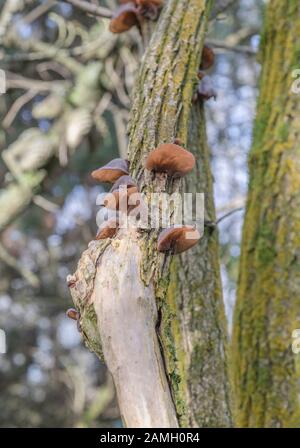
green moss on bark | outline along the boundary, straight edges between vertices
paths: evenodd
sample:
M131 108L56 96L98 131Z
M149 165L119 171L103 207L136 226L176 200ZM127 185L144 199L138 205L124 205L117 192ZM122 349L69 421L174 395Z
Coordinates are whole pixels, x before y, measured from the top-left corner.
M171 279L167 299L168 303L172 302L176 306L178 319L177 333L178 337L177 359L176 366L181 376L181 392L186 404L185 408L184 421L187 426L198 427L226 427L231 426L231 413L230 390L227 372L227 343L226 320L224 312L220 274L218 242L217 230L213 232L206 230L199 244L189 251L173 259L171 267ZM215 221L215 215L209 157L209 152L206 140L204 112L201 107L195 106L192 111L189 130L188 149L195 154L197 162L196 169L187 178L185 184L185 192L205 192L205 206L206 220Z
M249 158L250 176L248 201L244 227L237 303L234 320L233 347L233 376L236 400L236 422L238 426L259 427L279 427L300 426L300 403L299 360L291 349L293 329L300 328L300 157L300 97L291 92L292 72L298 57L298 67L300 62L298 50L300 30L300 5L297 1L275 0L268 3L261 52L262 71L253 145Z
M224 336L225 340L224 320L217 262L217 247L215 237L206 238L200 249L172 261L172 279L170 284L170 259L164 263L164 256L157 254L156 247L157 233L153 232L144 237L144 259L142 269L142 277L146 283L155 277L157 302L161 317L160 327L158 331L174 401L181 426L207 426L211 425L226 426L230 421L227 396L227 381L225 371ZM159 192L161 185L144 168L145 157L159 144L179 138L183 144L198 155L202 153L202 144L205 148L205 133L200 134L200 110L196 114L196 121L191 114L193 97L211 3L211 0L170 0L166 4L144 57L135 90L129 130L129 157L131 164L131 173L138 182L140 190L148 194L154 191ZM200 306L194 298L199 295L196 289L202 285L201 280L193 282L189 291L186 287L188 277L185 272L188 267L192 270L196 259L204 252L213 254L206 265L197 263L204 268L200 274L195 267L191 276L204 278L207 273L214 285L208 301L201 304L203 314L200 313ZM187 191L198 191L197 174L207 172L201 176L203 191L207 191L206 175L210 178L207 152L205 152L205 168L200 163L196 172L187 183ZM201 344L201 336L206 334L205 324L211 319L209 329L212 333L207 356L199 359L199 351L195 345ZM181 300L192 321L183 323L181 319ZM181 190L182 186L175 180L168 188L169 194ZM192 336L193 344L187 348L183 339ZM199 363L206 366L203 377L199 376ZM191 148L191 134L195 131L197 135ZM209 183L208 201L211 205L211 187ZM208 305L210 316L203 319L207 312L206 305ZM207 417L205 406L208 402L209 406ZM215 387L212 386L214 374ZM199 311L199 317L193 318ZM205 387L206 381L211 386ZM213 216L213 208L209 211ZM201 294L204 294L204 285ZM217 375L219 368L221 373ZM210 363L206 362L209 357Z

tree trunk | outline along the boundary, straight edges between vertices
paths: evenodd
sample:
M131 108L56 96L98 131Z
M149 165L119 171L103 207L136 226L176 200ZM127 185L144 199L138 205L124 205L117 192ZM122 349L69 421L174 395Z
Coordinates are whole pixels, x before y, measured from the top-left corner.
M215 426L230 425L229 396L226 372L226 333L218 261L217 239L215 231L206 232L199 247L176 259L160 254L157 250L157 230L142 232L131 229L119 231L115 239L91 243L89 248L83 255L75 275L69 278L73 299L81 314L81 325L87 345L100 356L103 354L116 386L121 414L126 425L137 427ZM198 155L197 171L186 182L186 187L192 191L206 192L207 216L214 221L212 193L203 115L198 106L192 112L192 101L211 1L202 0L169 0L166 4L143 59L134 94L129 131L129 154L131 174L138 183L139 190L148 197L153 192L182 192L182 184L177 180L170 181L167 187L159 175L154 177L144 169L145 157L159 144L179 138L186 147Z
M234 320L233 345L234 384L236 395L236 421L239 427L278 427L299 426L300 416L300 389L299 385L300 359L292 350L292 331L300 327L300 166L300 107L299 96L292 92L292 70L299 67L300 58L299 45L300 21L300 2L285 0L275 0L268 3L262 40L261 58L262 68L258 106L253 145L249 160L250 176L249 193L243 235L238 294Z
M176 305L176 315L178 320L177 357L176 367L180 374L180 388L185 409L183 420L187 426L196 427L226 427L231 426L231 397L228 379L227 338L227 324L224 312L222 289L220 274L218 236L217 229L213 230L206 228L203 236L198 245L191 250L173 259L171 265L171 275L167 298L171 309ZM215 212L213 196L213 181L210 169L209 150L207 145L204 113L202 106L196 105L192 110L189 129L188 148L197 158L197 168L186 178L185 191L190 192L205 192L205 220L215 222Z

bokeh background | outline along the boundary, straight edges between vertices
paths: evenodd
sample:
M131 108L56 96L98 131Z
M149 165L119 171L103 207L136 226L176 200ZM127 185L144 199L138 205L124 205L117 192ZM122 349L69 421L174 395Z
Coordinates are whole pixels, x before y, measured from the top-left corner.
M96 232L97 195L103 188L90 180L89 172L118 155L125 156L127 143L126 130L130 105L130 95L140 60L141 48L137 29L117 37L108 31L108 20L88 16L62 1L10 0L0 2L0 68L5 71L7 92L0 96L0 148L2 156L0 162L0 328L6 332L7 352L0 355L0 427L116 427L121 426L113 385L104 365L84 347L74 322L66 318L65 311L72 305L65 279L75 268L80 255ZM238 268L243 208L247 191L247 154L250 147L257 92L259 69L257 58L264 2L260 0L217 1L209 25L207 42L215 48L216 62L210 74L218 94L217 100L206 103L208 137L211 149L211 163L214 176L214 189L218 218L233 212L220 222L221 261L225 303L230 332ZM6 163L14 153L23 174L29 173L37 187L31 191L29 200L24 188L19 193L20 205L16 211L8 193L16 186L14 166ZM117 1L91 1L115 9Z

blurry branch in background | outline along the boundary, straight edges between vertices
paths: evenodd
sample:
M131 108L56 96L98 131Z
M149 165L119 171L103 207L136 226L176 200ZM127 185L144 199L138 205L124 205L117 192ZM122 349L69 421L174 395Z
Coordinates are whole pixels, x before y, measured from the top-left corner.
M1 190L0 195L0 233L21 213L26 209L32 200L33 194L34 189L37 188L45 177L45 171L40 170L28 176L23 176L23 183L27 182L28 187L26 188L22 185L16 182L12 182L7 186Z
M6 86L7 90L15 88L20 89L30 90L34 90L38 92L47 92L61 87L66 88L71 86L71 83L68 81L63 81L65 80L59 81L60 80L46 81L40 80L27 78L21 75L13 73L9 71L6 71Z
M42 79L46 81L51 80L51 76L49 72L51 71L58 74L59 75L63 78L66 79L70 78L72 74L70 70L65 67L61 64L56 62L57 61L47 61L43 62L37 63L35 67L36 71Z
M86 1L80 0L64 0L64 1L89 14L101 17L107 18L111 18L113 14L113 13L110 9L93 4Z
M10 127L14 119L20 110L23 106L34 98L38 93L51 91L58 90L61 88L66 88L70 86L70 82L66 81L59 81L55 80L51 81L42 81L34 79L30 79L7 71L6 74L7 78L6 83L7 90L15 88L18 89L18 88L28 90L26 93L17 98L17 100L13 103L2 122L3 129Z
M18 46L25 53L4 54L0 55L0 61L5 63L16 62L20 62L44 60L53 60L65 66L74 73L78 73L83 65L73 58L72 57L72 52L76 49L66 48L61 49L56 47L55 44L51 44L40 41L36 39L21 40L15 35L8 36L10 41Z
M13 15L22 10L24 6L23 1L17 0L15 1L6 1L3 6L1 11L0 18L0 39L5 35L9 26L10 26Z
M28 90L27 92L17 98L10 108L3 120L2 123L3 128L7 128L11 126L16 116L23 106L33 99L36 95L42 92L47 92L52 90L56 90L62 87L70 86L70 83L66 81L38 81L40 80L26 78L22 76L14 74L10 72L6 72L7 79L6 84L7 90L15 88L25 89Z
M242 53L249 55L249 56L256 55L257 53L256 49L248 45L241 45L241 41L242 42L259 33L259 30L255 28L241 28L241 29L227 36L225 40L209 39L207 40L207 44L215 48L225 49L226 50L235 52Z
M115 393L113 384L112 379L109 374L106 381L97 391L90 405L82 417L80 423L76 425L80 427L82 426L86 427L90 427L92 422L99 420L99 418L105 411L114 398Z
M245 209L245 205L246 199L245 197L238 197L234 199L234 200L222 207L217 209L217 214L219 217L215 220L217 221L212 221L206 220L205 225L209 228L213 229L223 221L232 215L236 213Z
M7 113L2 122L2 125L4 129L9 128L13 122L16 116L23 106L24 106L35 97L38 92L35 90L28 90L28 91L19 97L18 98L13 104Z
M19 73L15 65L13 70L6 70L8 91L23 90L15 100L8 103L8 111L2 121L2 129L8 129L19 114L23 107L41 93L45 98L33 102L28 107L32 116L38 123L42 120L47 120L51 126L47 131L34 127L21 132L8 147L2 151L2 158L9 170L5 175L5 184L0 193L0 232L13 222L32 203L51 213L57 212L57 206L36 193L42 190L44 181L49 174L47 171L48 163L56 158L61 166L66 166L85 137L96 131L103 139L108 131L105 112L109 111L109 116L114 120L120 153L126 152L126 125L129 103L127 91L131 89L132 77L137 67L134 55L117 64L118 52L120 41L109 32L103 22L97 22L92 28L85 28L76 21L51 13L47 16L57 24L57 34L54 42L49 43L35 38L21 39L14 26L9 27L2 40L4 49L13 50L11 55L6 51L0 54L1 62L35 61L46 60L46 62L33 65L34 72L45 79L34 79L34 73L29 78ZM48 2L41 8L37 7L22 18L30 21L47 10L54 2ZM56 80L56 74L65 78ZM31 276L25 273L26 278L30 281ZM18 267L11 258L11 265ZM12 21L16 10L10 17ZM125 82L122 76L126 73ZM85 143L90 144L87 138Z
M216 223L217 225L224 220L237 212L245 210L244 209L244 207L241 207L234 209L230 211L224 215L217 219Z
M246 197L242 196L238 196L228 203L223 206L218 208L217 210L217 214L219 217L219 215L231 213L231 211L244 208L246 203Z
M246 197L242 196L241 197L237 197L222 207L218 208L217 211L217 215L219 216L216 221L216 225L220 224L222 221L226 219L232 215L245 209L246 199Z
M22 11L25 5L23 1L19 0L11 1L6 1L2 9L0 17L0 39L6 34L8 29L11 25L12 20L14 15L20 11ZM16 23L16 25L19 21L25 24L29 24L36 20L45 13L51 8L57 4L57 0L50 0L39 5L31 11L25 16L21 17Z
M19 272L19 273L29 284L30 285L35 288L39 287L39 280L38 278L34 273L27 269L25 263L21 262L17 259L10 255L8 251L4 248L4 247L0 242L0 257L1 261L11 268Z
M214 4L214 6L211 13L210 20L212 20L216 19L218 15L223 13L231 6L236 2L238 1L236 0L216 0Z
M40 195L35 195L33 198L33 202L39 207L48 212L55 213L59 208L60 207L56 204L47 199Z
M253 48L249 46L239 45L233 45L220 40L221 41L214 39L207 39L207 44L215 48L216 49L223 49L239 53L243 53L249 55L256 55L257 51Z
M86 385L86 378L85 369L80 366L72 364L71 366L67 360L61 359L64 369L61 373L62 379L65 384L73 393L73 412L77 417L78 419L74 427L90 427L93 422L97 421L110 404L114 398L114 387L111 376L107 374L107 378L104 384L99 387L88 406L86 410L85 410L88 399L86 394L87 390Z
M57 4L57 0L50 0L39 5L28 13L28 14L21 18L22 23L29 24L33 22L48 11L50 9Z
M66 362L62 359L61 360L62 365L63 363L64 369L61 373L62 379L70 390L73 392L73 411L75 415L80 415L84 408L86 399L85 376L82 367L73 364L71 365Z
M251 27L244 27L230 34L226 37L225 41L227 44L236 45L240 44L243 40L248 39L254 35L258 35L260 32L259 28Z

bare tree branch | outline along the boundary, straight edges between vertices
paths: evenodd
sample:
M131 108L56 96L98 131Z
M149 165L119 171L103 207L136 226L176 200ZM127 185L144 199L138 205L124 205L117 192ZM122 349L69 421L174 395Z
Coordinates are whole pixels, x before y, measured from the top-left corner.
M41 4L32 10L25 16L20 19L18 19L24 23L29 24L35 21L36 20L54 6L57 4L56 0L50 0L46 2Z
M40 195L35 195L33 198L33 203L44 210L48 212L55 213L59 208L60 207L56 204Z
M40 91L50 91L60 86L67 87L70 83L67 81L45 81L28 78L6 71L7 79L7 89L19 88L20 89Z
M216 39L209 39L206 41L208 45L213 46L211 47L222 49L239 53L243 53L249 55L256 55L257 51L253 48L249 46L243 45L233 45L223 41L220 41Z
M224 220L230 216L236 213L236 212L243 211L244 209L244 207L241 207L234 209L230 211L224 215L219 218L216 223L217 225Z
M35 288L39 286L40 283L38 277L32 272L25 267L25 264L20 262L9 253L4 246L0 243L0 258L3 263L19 272L19 273L31 286Z
M71 4L77 8L89 14L97 16L106 18L110 18L113 16L113 12L110 9L103 7L98 6L87 2L88 1L80 0L63 0Z
M220 1L216 1L210 17L210 20L216 19L217 16L222 13L226 11L236 0L218 0Z
M38 92L37 90L30 89L18 98L17 99L10 108L2 122L3 128L8 129L6 128L10 127L21 108L30 101L31 101Z
M229 212L234 209L241 208L245 208L246 201L246 197L244 196L237 196L222 206L217 208L217 215L220 216L221 216L228 213Z

